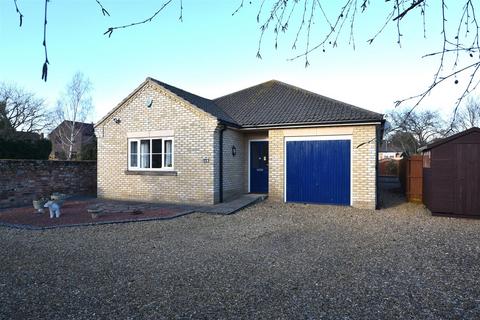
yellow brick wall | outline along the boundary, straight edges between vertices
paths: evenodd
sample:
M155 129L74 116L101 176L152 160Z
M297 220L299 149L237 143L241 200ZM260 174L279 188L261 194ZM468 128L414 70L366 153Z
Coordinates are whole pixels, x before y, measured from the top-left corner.
M268 131L250 132L235 130L229 128L224 133L224 155L223 159L224 163L224 200L227 201L240 195L248 192L248 168L249 144L249 140L261 140L268 139ZM232 146L236 146L236 155L232 157Z
M97 189L99 198L124 199L146 201L204 203L211 204L219 201L219 147L220 129L216 118L192 106L170 93L147 81L144 86L95 129L98 139L98 162ZM223 152L224 200L228 200L248 191L248 155L249 141L256 139L269 139L269 195L271 199L283 201L284 189L284 137L324 135L348 135L352 137L352 205L357 207L374 209L376 201L375 163L376 129L373 125L295 129L277 129L254 132L240 131L230 128L224 131ZM173 133L174 141L174 168L177 176L139 175L126 174L128 167L128 134L141 132L147 134L154 131L168 131ZM146 101L153 97L153 104L151 108L146 108ZM119 124L112 122L113 116L122 120ZM236 148L236 155L232 156L232 145ZM208 158L207 164L202 160Z
M171 94L160 89L156 85L148 83L122 105L119 109L96 128L98 140L98 197L104 198L167 202L213 203L218 193L214 176L214 168L216 164L215 147L214 141L218 135L216 118L182 101ZM127 134L134 132L150 132L159 130L172 130L174 138L174 167L178 176L133 175L126 175L128 156ZM146 108L146 100L153 97L153 104L151 108ZM121 123L117 124L112 121L113 117L121 118ZM203 158L208 158L210 162L204 163Z
M371 209L375 209L376 201L376 126L359 126L354 128L354 133L352 139L353 152L352 159L352 188L353 192L352 196L353 206L360 208Z
M223 132L223 198L225 202L244 193L244 182L246 178L244 171L245 161L244 163L245 156L248 152L245 147L244 136L239 130L228 129ZM232 147L234 146L236 150L235 157L232 153Z
M376 161L376 125L365 125L363 126L350 126L328 127L297 129L279 129L269 130L269 198L275 200L280 201L284 201L284 145L285 137L319 136L347 135L352 137L352 206L362 208L375 209L376 201L376 173L375 169Z

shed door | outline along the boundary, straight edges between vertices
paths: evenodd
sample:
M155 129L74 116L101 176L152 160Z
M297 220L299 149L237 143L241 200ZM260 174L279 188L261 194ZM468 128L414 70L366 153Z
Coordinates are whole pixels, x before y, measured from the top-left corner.
M456 213L464 215L480 215L480 152L480 144L457 144L456 161L456 177L454 195L455 193L455 209Z
M346 205L350 205L351 161L351 140L310 140L306 141L286 141L286 201L293 202Z

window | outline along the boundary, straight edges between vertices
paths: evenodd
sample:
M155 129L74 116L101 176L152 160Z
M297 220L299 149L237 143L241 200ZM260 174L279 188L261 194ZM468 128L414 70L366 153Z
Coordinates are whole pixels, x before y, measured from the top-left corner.
M128 166L129 170L173 170L173 137L165 137L166 138L130 139L128 140L129 146L128 156L129 162Z

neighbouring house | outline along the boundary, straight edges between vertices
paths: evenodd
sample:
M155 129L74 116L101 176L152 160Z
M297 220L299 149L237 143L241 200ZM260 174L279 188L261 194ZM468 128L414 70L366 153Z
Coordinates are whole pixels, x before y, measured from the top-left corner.
M49 134L49 138L52 144L52 151L50 157L51 159L62 160L67 159L70 151L70 145L72 149L72 159L81 159L82 150L91 146L95 141L94 123L74 122L65 119Z
M435 214L441 214L467 216L480 216L480 128L475 127L470 129L432 143L420 149L423 155L423 200L428 209Z
M147 79L94 126L98 142L98 196L102 198L212 204L234 198L245 193L265 193L273 200L292 202L351 205L356 207L374 209L377 203L377 156L378 144L383 134L383 115L316 94L297 87L273 80L212 100L204 98L151 78Z
M379 157L378 155L379 160L387 159L400 160L403 158L403 150L397 146L393 145L387 141L382 141L384 142L380 145L379 152Z

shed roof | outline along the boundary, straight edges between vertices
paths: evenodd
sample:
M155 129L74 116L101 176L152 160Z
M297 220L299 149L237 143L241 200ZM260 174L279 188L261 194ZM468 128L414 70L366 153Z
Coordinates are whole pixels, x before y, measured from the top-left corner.
M419 151L423 152L439 146L461 137L465 136L474 132L480 133L480 128L476 127L473 127L469 129L458 133L448 137L438 140L419 149Z

